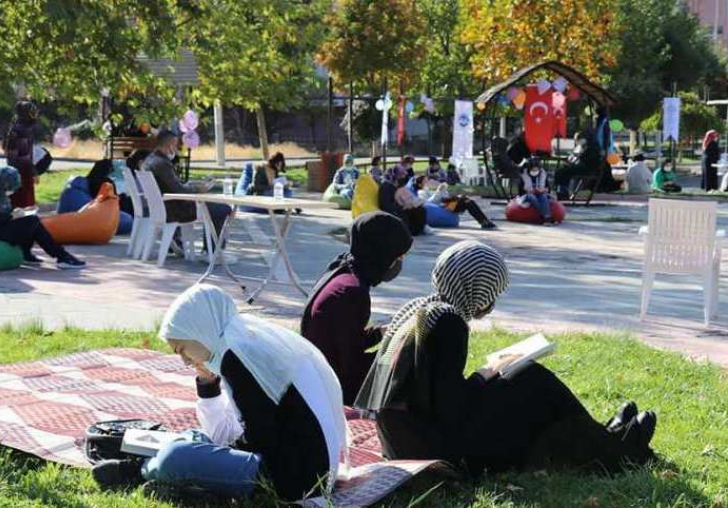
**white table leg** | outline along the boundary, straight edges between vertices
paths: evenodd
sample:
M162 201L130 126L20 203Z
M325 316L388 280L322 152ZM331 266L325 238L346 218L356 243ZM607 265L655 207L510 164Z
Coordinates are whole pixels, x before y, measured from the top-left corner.
M207 206L202 206L203 218L206 228L212 241L207 247L208 251L213 248L214 252L210 257L210 262L206 271L196 283L200 283L213 274L216 265L219 261L231 279L245 292L246 288L245 286L234 273L228 265L224 255L224 245L227 240L229 232L229 226L232 220L233 214L228 215L225 219L219 235L217 233Z
M291 211L287 210L284 218L280 226L272 209L269 214L273 228L275 239L276 252L274 255L269 268L269 273L262 283L260 287L253 292L248 300L248 304L252 304L258 296L273 279L280 260L284 262L291 284L305 296L309 296L307 292L302 286L293 268L286 249L285 240L289 232L290 226Z

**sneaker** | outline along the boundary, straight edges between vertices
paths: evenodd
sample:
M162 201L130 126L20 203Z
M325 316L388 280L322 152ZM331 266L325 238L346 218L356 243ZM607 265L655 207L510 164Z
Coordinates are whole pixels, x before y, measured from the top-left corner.
M497 229L497 225L494 223L490 221L486 221L480 225L481 229L486 230L492 230Z
M37 266L42 264L43 260L39 258L31 253L28 253L24 255L23 264L26 265Z
M85 267L86 263L78 259L72 255L67 253L58 258L57 264L58 268L63 270L76 269L81 269Z
M92 475L95 481L101 486L105 488L115 488L139 485L144 481L141 473L142 461L134 459L128 459L122 460L114 459L112 460L105 460L98 463L92 468Z

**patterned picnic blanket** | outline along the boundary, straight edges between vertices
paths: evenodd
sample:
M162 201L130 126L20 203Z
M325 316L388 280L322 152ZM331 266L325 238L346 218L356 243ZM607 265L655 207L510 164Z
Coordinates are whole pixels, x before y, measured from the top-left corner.
M108 349L73 354L62 357L17 364L0 365L0 444L26 452L51 461L78 467L91 467L82 451L85 428L98 421L125 418L144 418L156 421L175 431L198 427L195 411L194 371L184 366L178 357L148 350L130 349ZM348 478L339 480L331 501L320 498L307 500L303 505L314 507L334 506L350 508L368 506L385 496L416 474L433 465L433 461L399 461L383 462L374 421L359 418L357 411L347 410L347 417L353 438L350 452L353 469Z

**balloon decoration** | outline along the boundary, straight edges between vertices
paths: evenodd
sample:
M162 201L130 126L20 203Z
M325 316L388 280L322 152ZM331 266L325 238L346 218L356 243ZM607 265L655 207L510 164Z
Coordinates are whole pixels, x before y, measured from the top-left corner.
M516 87L510 87L506 92L506 96L509 101L513 101L519 93L521 91Z
M486 105L485 102L478 102L477 101L476 106L479 111L482 111L486 109ZM501 97L499 95L498 99L500 103L501 100Z
M568 91L567 95L567 99L570 101L574 101L579 100L580 96L580 92L579 89L574 86L571 86Z
M376 101L375 106L376 110L381 111L385 110L384 109L384 100L382 99L380 99Z
M407 113L411 113L414 111L415 107L414 103L410 101L407 101L405 105L405 109Z
M515 107L519 110L523 109L526 99L526 92L520 89L517 95L513 100L513 103Z
M618 153L614 152L611 152L607 157L607 161L610 165L614 165L618 164L622 161L621 157Z
M552 85L551 82L545 79L542 79L537 82L537 88L540 96L541 95L545 94L548 90L550 90Z
M196 131L196 129L199 125L199 116L191 109L185 112L183 116L179 121L179 130L183 133L182 140L183 142L188 148L193 149L199 147L200 143L200 139L199 135Z
M568 81L564 78L562 77L558 77L558 78L554 80L552 84L555 90L559 92L563 93L565 92L568 85Z
M623 130L624 128L624 123L620 120L616 119L612 119L610 122L610 129L614 132L619 132Z
M140 131L145 135L150 133L151 129L151 125L147 122L143 122L140 126Z
M182 138L183 143L189 148L193 149L198 147L200 144L200 137L196 131L192 130L184 134Z
M55 147L63 149L67 148L71 145L73 140L71 131L67 128L58 128L54 134L53 139L53 144Z
M112 132L112 125L110 121L106 121L102 126L102 129L104 133L108 136L110 136Z

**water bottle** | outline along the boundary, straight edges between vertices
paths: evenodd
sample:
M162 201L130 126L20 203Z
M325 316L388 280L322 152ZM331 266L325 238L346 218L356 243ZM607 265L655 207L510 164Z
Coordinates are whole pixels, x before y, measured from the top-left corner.
M223 182L223 193L226 195L233 195L233 182L230 176L226 176L226 177Z
M282 182L280 181L276 181L274 185L274 199L277 200L283 200L284 196L284 186Z

